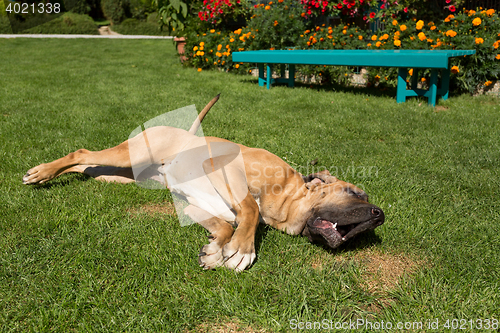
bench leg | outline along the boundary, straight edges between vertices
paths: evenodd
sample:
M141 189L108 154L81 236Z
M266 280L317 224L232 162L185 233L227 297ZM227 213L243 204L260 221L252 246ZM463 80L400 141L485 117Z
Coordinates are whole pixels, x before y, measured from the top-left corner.
M428 104L434 106L436 105L437 93L437 82L438 70L436 69L432 69L431 74L430 82L429 85L429 89Z
M272 65L268 64L267 67L267 75L266 79L267 89L270 89L272 81Z
M259 86L264 86L265 82L264 69L264 64L259 63L258 66L259 73L259 77L258 82L259 82Z
M407 68L399 68L398 72L397 89L397 103L402 103L406 101L406 86Z
M289 67L289 71L288 86L290 87L294 87L295 71L295 66L294 64L290 64Z

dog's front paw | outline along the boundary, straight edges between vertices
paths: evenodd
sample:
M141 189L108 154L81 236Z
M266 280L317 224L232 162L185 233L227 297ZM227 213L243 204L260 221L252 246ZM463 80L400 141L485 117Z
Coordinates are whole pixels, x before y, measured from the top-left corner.
M227 268L232 269L238 272L241 272L252 264L256 257L255 251L254 247L253 242L249 244L242 244L233 239L232 241L225 245L222 251L223 258L224 260L224 264Z
M214 241L202 247L199 254L198 263L205 269L211 269L222 266L224 262L223 261L222 249L217 242Z

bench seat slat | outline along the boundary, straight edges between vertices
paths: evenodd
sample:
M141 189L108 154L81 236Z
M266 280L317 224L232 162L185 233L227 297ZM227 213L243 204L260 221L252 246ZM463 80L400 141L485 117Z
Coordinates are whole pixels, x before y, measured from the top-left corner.
M448 58L453 57L475 54L475 50L262 50L256 51L233 52L233 62L245 62L258 63L281 64L322 65L353 66L415 68L435 68L444 69L448 68Z

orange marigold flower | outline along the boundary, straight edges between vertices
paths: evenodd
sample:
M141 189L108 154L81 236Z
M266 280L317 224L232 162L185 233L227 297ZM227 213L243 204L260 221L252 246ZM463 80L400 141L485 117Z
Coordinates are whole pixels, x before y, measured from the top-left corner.
M450 14L449 16L448 14L448 18L447 16L444 21L447 22L448 22L452 19L454 19L454 15Z
M476 44L480 44L484 43L484 39L482 38L475 38L475 42Z
M472 21L472 22L474 26L476 26L480 25L482 21L481 22L481 18L477 17Z
M376 41L377 40L377 36L375 35L374 34L371 38L372 41Z
M367 46L370 47L373 45L370 43L368 43ZM500 55L499 56L500 58Z
M269 10L271 8L268 4L266 7L265 5L265 10Z
M341 32L345 35L347 32L348 31L344 30Z
M359 40L363 40L363 36L359 35L358 38Z
M413 69L410 69L409 71L409 75L412 76L413 74Z
M236 63L235 68L238 69L240 65L238 63L237 65Z
M416 24L416 28L417 30L421 30L423 28L424 24L425 23L421 20L419 20Z
M210 32L210 33L214 33L215 31L215 29L211 29Z
M401 25L400 28L401 31L405 31L407 29L406 25Z
M401 41L399 40L395 40L394 43L394 45L399 47L400 45L401 47Z
M217 50L220 51L222 47L222 46L220 43L217 47Z
M438 27L434 26L433 26L429 29L432 30L434 30Z
M426 80L426 78L421 78L421 82L425 82Z
M456 74L460 72L459 67L457 66L452 66L451 71L453 74Z
M197 51L198 50L198 46L194 46L193 49L193 51Z
M445 36L454 37L458 34L456 32L452 30L448 30L445 34L447 35Z
M377 82L380 78L380 77L381 76L377 75L374 77Z
M398 24L397 20L393 20L392 22L393 26L396 26Z
M380 47L381 46L381 42L379 40L376 44L376 47Z
M497 54L495 58L495 59L500 60L500 54Z
M310 30L307 30L303 33L306 34L310 33Z
M500 44L500 40L497 41L493 43L493 46L496 50L498 48Z
M278 25L278 21L276 19L273 24L274 26Z
M197 69L199 73L200 72L202 71L202 68L199 68Z
M472 10L471 9L468 13L468 16L472 16L472 15L476 14L476 11Z
M490 9L486 11L486 14L491 17L493 14L494 16L495 11L494 9Z
M305 17L307 15L305 13L301 13L301 17Z
M419 39L422 41L426 40L427 38L423 32L420 32L418 35Z
M483 84L487 87L492 84L492 81L488 81L490 80L487 81Z

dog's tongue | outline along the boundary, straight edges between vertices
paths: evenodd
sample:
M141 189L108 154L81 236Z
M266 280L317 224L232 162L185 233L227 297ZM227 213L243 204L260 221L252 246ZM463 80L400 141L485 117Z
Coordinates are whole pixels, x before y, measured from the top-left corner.
M329 221L320 219L316 219L313 223L313 226L317 228L328 229L332 228L333 226L333 224Z

